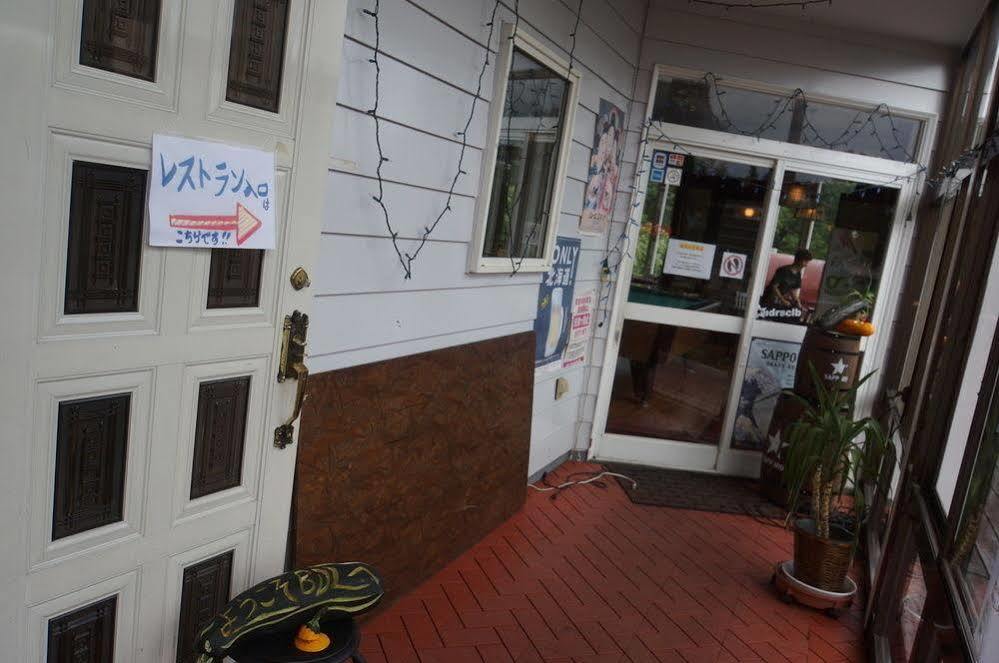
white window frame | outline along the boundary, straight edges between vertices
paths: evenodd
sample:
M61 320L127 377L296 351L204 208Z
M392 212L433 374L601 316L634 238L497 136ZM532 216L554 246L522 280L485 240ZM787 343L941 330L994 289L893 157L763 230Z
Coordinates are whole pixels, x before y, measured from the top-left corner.
M474 273L501 273L511 271L511 257L483 257L485 238L494 179L510 68L515 46L568 81L568 93L559 141L559 151L552 194L548 210L548 220L541 258L514 258L518 263L520 272L546 272L551 268L556 235L560 220L565 181L570 157L576 107L578 103L581 76L576 68L570 69L568 62L558 57L537 39L526 33L523 26L516 28L512 23L503 23L500 34L500 42L489 121L481 168L479 189L475 211L475 226L469 253L468 271Z

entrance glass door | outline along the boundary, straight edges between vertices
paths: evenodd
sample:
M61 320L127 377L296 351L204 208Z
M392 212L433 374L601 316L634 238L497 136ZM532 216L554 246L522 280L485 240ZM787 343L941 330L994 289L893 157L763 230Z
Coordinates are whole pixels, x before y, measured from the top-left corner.
M731 436L731 410L736 392L732 389L753 292L768 210L772 205L775 163L766 160L736 159L709 153L671 153L664 149L654 149L633 263L624 278L630 277L606 422L602 456L686 469L714 469L720 444Z
M766 271L753 322L747 336L751 336L730 445L736 451L762 451L768 446L767 432L780 389L792 387L799 351L807 324L831 308L863 295L873 303L871 314L880 313L879 294L900 194L899 188L809 173L789 165L783 174L773 236L763 256L761 268ZM862 370L866 373L875 368L881 358L868 354ZM863 340L861 350L867 350L867 339Z

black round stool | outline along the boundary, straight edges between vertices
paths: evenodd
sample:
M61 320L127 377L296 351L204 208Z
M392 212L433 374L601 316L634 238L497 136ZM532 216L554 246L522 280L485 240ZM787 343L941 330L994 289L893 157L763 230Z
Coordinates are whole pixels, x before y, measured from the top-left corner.
M226 654L238 663L342 663L350 661L357 663L367 663L359 652L360 634L354 619L340 617L328 620L321 620L322 632L330 637L332 643L325 651L312 653L302 652L295 648L293 641L297 630L273 632L247 637L241 640Z

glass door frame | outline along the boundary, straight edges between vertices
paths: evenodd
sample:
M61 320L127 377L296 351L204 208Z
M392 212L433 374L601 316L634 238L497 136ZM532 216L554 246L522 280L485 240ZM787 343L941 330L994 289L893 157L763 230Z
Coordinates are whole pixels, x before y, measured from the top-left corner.
M626 227L628 249L636 246L641 224L634 219L640 217L651 172L650 164L653 148L742 163L770 164L773 185L767 196L762 230L757 239L753 274L744 317L671 309L653 314L658 307L627 302L635 256L629 250L624 250L612 293L609 326L598 389L589 459L611 460L741 476L759 476L760 451L732 449L731 441L736 409L746 369L750 343L754 337L799 341L805 334L805 326L755 320L767 272L762 263L765 252L772 244L778 220L780 187L788 170L900 189L881 272L878 297L872 321L881 333L864 340L864 373L882 366L900 293L908 249L912 235L912 215L920 172L918 165L665 123L650 123L647 118L640 145L640 184L634 188L629 209L632 213ZM636 313L652 322L741 334L718 445L682 442L605 432L624 319ZM857 409L859 414L869 414L882 385L877 375L859 391ZM934 133L928 121L921 143L926 145Z
M629 285L620 289L621 302L616 302L613 330L614 346L618 346L625 319L698 330L719 332L739 336L731 383L727 391L720 435L718 445L604 432L613 382L614 370L603 371L600 396L606 392L606 398L598 398L598 413L603 405L602 441L618 447L632 458L620 458L618 453L612 457L616 460L629 460L655 464L655 454L665 454L672 461L669 465L695 470L709 471L716 467L721 441L731 437L734 417L730 415L734 403L738 402L742 380L738 380L739 389L735 388L740 364L748 352L747 330L756 314L757 302L765 271L760 269L759 258L767 240L770 217L776 215L778 199L776 182L782 181L783 173L778 160L704 147L683 145L682 152L685 156L720 160L735 164L764 167L770 170L770 187L764 200L764 212L755 244L752 263L755 267L750 284L745 312L742 317L729 314L695 311L672 307L628 302L628 295L635 259L626 257L621 266L617 283ZM678 146L662 140L648 143L648 154L657 149L676 151ZM652 169L646 167L640 190L646 190ZM636 245L638 228L629 240L629 246ZM616 350L611 363L605 366L615 366L618 354ZM605 388L604 381L609 378L610 384Z

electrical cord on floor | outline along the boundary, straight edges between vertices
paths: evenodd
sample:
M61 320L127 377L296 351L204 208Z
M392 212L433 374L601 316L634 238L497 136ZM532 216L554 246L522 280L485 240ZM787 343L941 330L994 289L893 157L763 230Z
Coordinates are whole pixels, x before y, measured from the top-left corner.
M606 484L600 480L606 476L616 477L631 482L632 486L632 490L636 489L638 484L634 479L623 474L607 471L592 472L578 472L568 475L565 481L559 484L549 484L547 480L547 473L543 474L540 487L534 484L528 484L528 487L538 492L553 492L551 499L555 499L561 491L573 486L591 484L599 488L606 488ZM575 479L572 477L586 476L589 478L581 479Z

